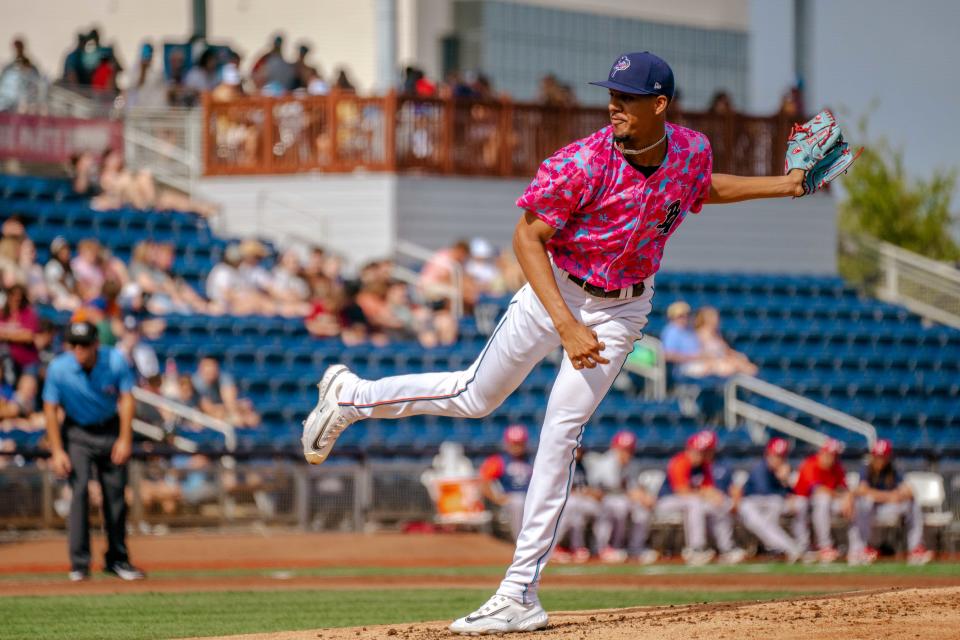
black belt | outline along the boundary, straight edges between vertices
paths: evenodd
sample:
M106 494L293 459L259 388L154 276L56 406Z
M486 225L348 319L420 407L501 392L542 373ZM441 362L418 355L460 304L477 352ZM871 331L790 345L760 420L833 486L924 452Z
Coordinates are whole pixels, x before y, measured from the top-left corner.
M114 415L101 422L86 424L82 424L76 421L69 416L65 416L64 427L68 427L77 428L92 434L111 433L119 432L119 415Z
M568 279L594 297L624 299L637 297L643 294L645 290L645 284L642 282L620 289L609 291L595 285L590 284L583 279L568 273Z

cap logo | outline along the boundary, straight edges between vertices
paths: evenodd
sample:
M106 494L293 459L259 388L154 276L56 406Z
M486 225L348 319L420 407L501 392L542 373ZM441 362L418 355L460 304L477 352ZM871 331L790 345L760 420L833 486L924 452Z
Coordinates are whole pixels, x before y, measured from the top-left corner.
M621 56L616 62L610 75L611 79L618 72L627 70L630 66L630 59L626 56Z
M657 90L661 89L661 85L659 82L655 82L654 85L654 89Z

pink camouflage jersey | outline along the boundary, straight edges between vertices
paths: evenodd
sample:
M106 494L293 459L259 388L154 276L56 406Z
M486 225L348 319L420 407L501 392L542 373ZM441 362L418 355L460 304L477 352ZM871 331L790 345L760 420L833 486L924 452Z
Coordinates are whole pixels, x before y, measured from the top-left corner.
M712 153L708 139L702 133L667 123L667 154L661 166L648 178L631 166L614 146L611 127L606 127L561 149L542 163L535 178L517 202L517 206L529 211L559 231L547 242L547 248L557 267L606 290L614 290L640 282L658 271L666 242L690 211L698 214L709 194L712 169Z

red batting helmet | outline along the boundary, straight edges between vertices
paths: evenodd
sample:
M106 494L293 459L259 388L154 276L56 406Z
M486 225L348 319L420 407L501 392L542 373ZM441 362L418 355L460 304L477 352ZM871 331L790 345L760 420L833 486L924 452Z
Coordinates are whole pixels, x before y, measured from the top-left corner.
M632 450L636 449L637 439L634 433L624 430L616 433L613 437L610 444L611 448L620 448Z
M786 456L789 450L789 445L787 441L782 438L776 437L768 441L765 450L766 455L773 455L781 457Z
M871 449L871 455L876 457L885 458L892 456L893 452L893 449L891 441L886 439L878 439Z
M829 438L824 441L819 450L819 452L828 453L839 455L843 450L843 444L839 441L833 438Z
M718 440L715 432L708 430L702 430L689 437L686 442L686 448L701 451L707 451L714 450L718 444Z
M528 442L529 436L527 428L522 425L511 425L506 428L504 432L503 439L506 444L525 444Z

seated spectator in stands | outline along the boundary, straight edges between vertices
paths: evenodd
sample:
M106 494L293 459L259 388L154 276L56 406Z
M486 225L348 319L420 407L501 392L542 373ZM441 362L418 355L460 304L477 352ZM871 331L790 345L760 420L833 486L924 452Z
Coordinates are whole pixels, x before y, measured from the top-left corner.
M37 397L39 389L37 378L32 375L23 375L16 381L15 386L4 385L0 386L0 421L16 420L21 426L29 426L23 423L37 414Z
M237 387L231 375L222 371L217 360L209 355L200 360L197 370L192 379L199 401L199 408L205 413L239 427L254 427L259 425L260 419L249 400L239 398Z
M198 100L200 94L213 90L217 85L219 81L217 70L218 63L215 50L211 48L206 48L195 65L186 74L184 81L184 86L185 92L193 93L193 99Z
M145 108L163 108L167 106L169 101L169 89L162 68L154 67L154 48L150 43L146 42L141 45L140 56L136 76L126 93L126 104L128 108L134 107Z
M239 70L234 63L229 63L224 65L221 70L219 83L211 91L211 100L215 102L229 102L237 99L245 95L242 85L242 79Z
M501 276L496 260L497 254L496 250L490 242L482 238L475 238L470 241L469 248L470 255L465 267L466 274L470 276L477 287L478 292L482 294L490 294Z
M104 210L129 206L141 210L150 209L190 211L203 216L210 216L215 214L217 210L215 206L194 200L183 194L167 189L158 188L150 170L141 170L133 172L126 168L122 154L117 149L107 149L102 156L99 180L103 193L92 200L91 206L96 209Z
M363 309L358 302L358 297L360 290L360 282L347 282L344 287L342 303L339 308L340 337L345 346L353 346L365 343L369 341L379 346L387 345L388 341L385 335L376 331L371 321L367 318Z
M717 486L713 474L713 463L717 442L716 434L711 431L701 431L688 438L685 449L671 458L667 466L667 476L658 499L656 511L666 515L683 514L685 546L682 556L687 564L695 566L709 563L716 554L707 547L707 528L709 524L723 564L737 564L745 558L745 551L734 546L731 501Z
M124 70L115 56L112 47L107 47L100 50L98 63L91 76L90 86L94 91L111 96L116 95L119 91L119 85L118 76Z
M272 39L271 48L256 61L251 71L262 94L278 96L282 95L295 87L296 81L296 71L295 66L285 60L282 52L284 39L282 34L277 33Z
M3 371L3 381L10 386L15 386L21 377L27 375L31 376L35 375L39 360L38 350L34 342L36 334L39 329L39 318L27 295L24 285L17 283L6 289L6 298L0 311L0 349L2 349Z
M45 379L47 367L60 351L56 343L57 341L58 330L55 324L50 320L42 317L39 322L39 326L34 335L34 345L37 350L38 357L37 372L37 376L40 381Z
M307 57L310 51L309 45L305 43L301 43L298 48L298 56L296 60L293 64L293 80L290 89L293 90L304 89L308 87L312 79L319 76L316 68L310 65L307 61Z
M715 308L707 306L698 310L695 317L694 325L704 361L709 375L728 377L739 373L755 376L758 369L745 355L732 349L719 332L719 314Z
M19 264L19 248L20 242L9 237L0 238L0 286L10 286L15 283L24 281Z
M870 546L873 526L877 520L899 522L903 521L906 527L906 540L908 552L907 562L912 565L924 565L932 560L934 554L923 546L924 520L922 510L912 491L893 461L893 446L889 440L882 439L873 444L868 461L861 472L859 485L854 489L855 501L855 523L851 530L848 564L853 565L871 564L878 558L879 552Z
M310 310L305 319L305 325L309 333L316 337L333 337L340 334L339 310L339 299L332 281L323 274L315 274L310 279L312 284L311 289Z
M186 87L185 81L188 70L185 63L185 52L179 48L173 48L167 57L168 99L169 105L175 107L192 107L197 105L199 96L193 90Z
M37 253L35 243L26 237L20 246L18 261L19 271L22 277L22 281L26 286L29 299L38 304L50 304L50 296L44 274L44 269L37 262Z
M123 329L116 346L123 355L137 376L138 381L143 381L160 375L160 366L158 357L154 348L149 344L143 342L139 321L133 316L127 315L123 320Z
M311 96L324 95L328 95L330 91L330 86L324 79L319 70L313 69L310 74L306 87L306 93Z
M440 309L444 306L443 302L449 298L452 290L456 283L455 272L459 270L462 289L462 301L466 312L470 314L478 298L478 288L472 277L464 271L467 261L470 256L470 246L464 239L457 242L451 247L437 251L427 262L421 270L418 284L425 299Z
M269 315L273 313L274 307L268 297L262 294L258 290L247 285L246 281L240 277L239 267L241 262L241 254L239 246L231 244L225 250L221 261L212 268L206 280L205 291L209 300L227 313L238 315L260 314Z
M99 242L95 239L88 238L80 241L77 247L77 255L71 260L71 269L76 281L77 290L81 300L91 300L100 295L106 276L102 260L101 248Z
M541 81L538 99L540 103L546 106L557 107L568 107L576 105L576 99L570 87L560 82L552 72L543 77Z
M334 82L334 90L343 93L355 93L356 91L355 86L349 78L346 68L339 68L336 73L336 79Z
M97 161L94 155L87 151L70 155L70 173L72 177L72 185L74 193L82 197L94 199L102 193L99 181L99 174L97 168ZM97 203L96 208L112 209L110 200L106 199Z
M832 517L839 514L846 520L851 520L854 508L853 497L846 484L845 471L839 459L843 447L839 441L831 438L825 441L817 452L807 457L799 467L798 476L793 491L802 507L797 509L794 525L794 537L803 549L809 549L810 535L808 524L812 517L817 559L820 563L831 563L840 556L832 540Z
M135 246L131 257L130 274L131 278L148 298L147 307L152 313L161 315L172 313L215 313L220 311L216 305L212 305L205 300L184 281L172 273L175 254L174 246L169 243L157 243L142 241Z
M193 379L191 375L187 374L179 374L176 379L176 393L171 399L189 407L199 409L199 396L193 384Z
M81 302L77 292L77 286L71 263L71 252L69 244L62 236L58 236L50 243L50 258L44 267L44 274L46 285L50 295L52 305L58 310L72 311L78 307Z
M297 315L302 316L308 314L311 308L308 302L310 295L310 288L302 276L302 267L297 249L289 249L284 252L270 274L269 291L274 300L279 303L289 305L289 309Z
M689 327L691 310L689 304L683 301L676 301L668 306L667 311L668 322L661 335L665 358L667 362L678 365L678 372L683 375L699 377L706 375L703 371L701 364L702 358L702 348L695 332Z

